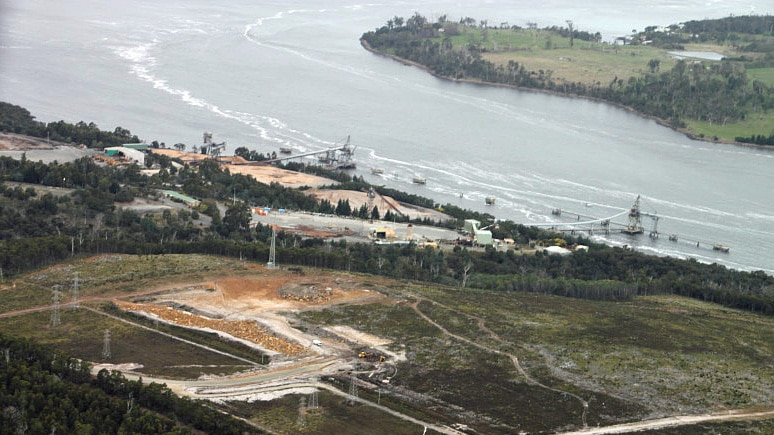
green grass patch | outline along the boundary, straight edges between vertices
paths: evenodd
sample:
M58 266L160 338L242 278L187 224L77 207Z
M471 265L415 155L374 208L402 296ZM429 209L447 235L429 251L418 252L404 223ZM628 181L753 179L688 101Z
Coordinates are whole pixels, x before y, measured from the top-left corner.
M554 79L593 85L607 86L616 78L626 80L630 77L640 75L651 70L648 64L653 58L660 62L659 69L663 71L673 68L677 61L665 50L646 45L615 45L575 39L571 48L569 39L552 32L541 30L514 30L466 28L462 34L451 37L454 47L459 49L474 43L485 49L483 57L497 65L507 66L511 60L531 71L551 71Z
M694 134L705 139L710 140L717 138L728 140L733 140L737 137L748 137L759 134L768 135L774 134L774 112L770 111L765 113L752 113L745 120L733 123L724 124L708 124L710 123L691 120L686 120L688 130Z
M747 74L751 77L752 80L759 80L766 84L767 86L774 87L774 68L754 68L747 70Z
M670 70L677 62L663 50L659 50L648 46L616 46L605 44L597 44L592 48L579 48L577 43L574 49L562 48L497 52L485 53L483 57L497 65L507 66L510 60L516 62L531 71L551 71L554 79L569 82L579 82L588 85L608 86L614 80L619 78L625 82L629 77L638 76L651 71L648 64L653 58L660 62L658 71Z

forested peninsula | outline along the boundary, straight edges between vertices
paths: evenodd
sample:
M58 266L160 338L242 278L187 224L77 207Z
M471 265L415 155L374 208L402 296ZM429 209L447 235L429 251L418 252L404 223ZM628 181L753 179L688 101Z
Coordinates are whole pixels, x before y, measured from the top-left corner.
M650 26L642 31L616 39L615 43L602 42L600 34L578 30L570 19L565 27L538 28L535 22L524 28L503 23L494 25L468 17L453 22L443 15L433 22L416 12L407 19L397 16L389 19L385 25L362 35L361 42L366 49L423 67L436 76L452 80L492 84L595 99L628 108L699 139L770 146L774 146L774 41L774 16L734 16L722 19L691 21L666 27ZM722 58L710 60L700 53L718 53ZM680 56L681 52L699 52L698 57Z
M352 209L349 204L315 200L300 189L262 183L249 176L231 173L211 158L194 167L151 152L145 157L145 167L158 169L153 175L145 175L137 164L118 166L103 165L88 157L65 163L45 163L0 156L0 278L6 280L66 259L108 253L151 255L201 253L264 261L269 257L273 229L264 225L251 226L250 207L259 206L350 216L363 219L387 217L377 210ZM590 250L565 256L497 250L490 246L480 251L459 246L444 251L412 244L381 245L309 238L281 231L277 235L277 254L288 264L376 274L399 279L508 292L536 292L596 300L626 300L645 294L676 294L770 315L774 314L774 278L763 272L741 272L715 264L646 255L635 251L593 243L581 237L564 236L508 221L496 221L494 217L367 183L364 178L296 164L287 168L322 174L339 181L330 189L374 190L403 202L442 210L453 219L442 223L426 219L409 221L418 225L442 225L460 229L465 219L478 219L482 226L491 226L494 238L513 239L518 246L587 244ZM0 130L49 137L52 126L62 131L78 132L77 124L59 123L42 124L22 107L0 103ZM192 209L143 214L119 205L138 199L152 201L162 196L163 189L173 189L198 199L201 203ZM391 215L391 220L409 222L408 217ZM127 130L120 128L123 137L135 137Z

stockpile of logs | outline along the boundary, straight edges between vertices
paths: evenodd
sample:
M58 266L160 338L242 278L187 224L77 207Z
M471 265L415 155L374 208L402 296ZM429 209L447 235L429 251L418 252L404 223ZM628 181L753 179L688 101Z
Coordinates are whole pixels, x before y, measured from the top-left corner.
M316 285L298 284L292 284L283 287L278 290L280 296L285 299L308 303L321 303L329 301L333 293L332 287L320 288Z
M276 336L271 332L260 326L255 321L243 320L231 321L209 318L174 309L170 307L119 302L119 307L124 310L144 312L155 316L162 320L184 327L206 328L223 332L237 338L255 343L267 349L287 355L297 355L302 353L306 350L304 347Z

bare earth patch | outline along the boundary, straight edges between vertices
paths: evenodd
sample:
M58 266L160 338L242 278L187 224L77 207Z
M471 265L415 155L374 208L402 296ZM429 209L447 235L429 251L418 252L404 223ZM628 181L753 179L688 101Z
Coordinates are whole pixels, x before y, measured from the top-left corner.
M335 184L333 180L313 175L300 173L278 168L268 165L248 165L248 161L238 156L221 156L219 160L223 168L227 169L233 174L242 174L250 176L262 183L269 184L273 182L279 183L286 187L295 188L306 186L314 187ZM152 149L153 153L167 156L171 158L179 159L185 163L194 164L211 157L203 154L191 152L186 152L169 149Z
M148 303L140 304L125 302L117 302L122 309L145 313L165 321L181 326L215 331L256 344L265 349L290 356L306 355L311 347L323 354L329 353L327 347L341 347L332 340L328 342L325 349L312 345L316 337L294 328L281 313L308 310L315 310L334 305L382 302L387 298L377 292L362 288L359 281L338 275L318 274L311 276L278 271L267 271L251 276L216 279L181 291L173 284L169 285L169 292L156 296ZM390 342L343 326L330 331L340 337L359 343L378 345Z

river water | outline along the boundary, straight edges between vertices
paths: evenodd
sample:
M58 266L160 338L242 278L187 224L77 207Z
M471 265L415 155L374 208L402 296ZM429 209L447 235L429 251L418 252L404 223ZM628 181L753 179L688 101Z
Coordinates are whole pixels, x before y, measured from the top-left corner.
M41 120L95 121L103 130L123 126L147 141L199 144L203 131L212 131L216 142L227 141L229 152L240 145L266 153L287 145L299 152L323 149L352 136L358 170L367 180L430 197L440 204L451 203L522 223L545 224L570 218L550 214L556 208L605 218L625 211L642 194L642 211L659 217L660 238L594 235L595 240L634 246L646 252L720 263L737 269L774 271L774 151L693 141L650 120L604 104L531 92L448 82L361 49L358 35L380 26L393 16L409 17L415 10L434 19L445 13L453 21L465 16L524 26L531 21L542 27L573 21L576 28L601 33L606 41L649 25L667 25L687 20L769 12L765 1L602 1L580 7L570 0L536 2L490 1L411 2L387 0L377 5L335 1L89 1L57 2L31 0L0 3L0 100L24 106ZM729 254L710 249L714 242L730 246ZM485 196L496 196L496 206L484 206ZM411 183L416 176L428 179L424 187ZM665 239L671 232L681 236L676 244ZM648 231L655 222L646 216L642 223ZM370 175L373 167L383 168L383 176Z

